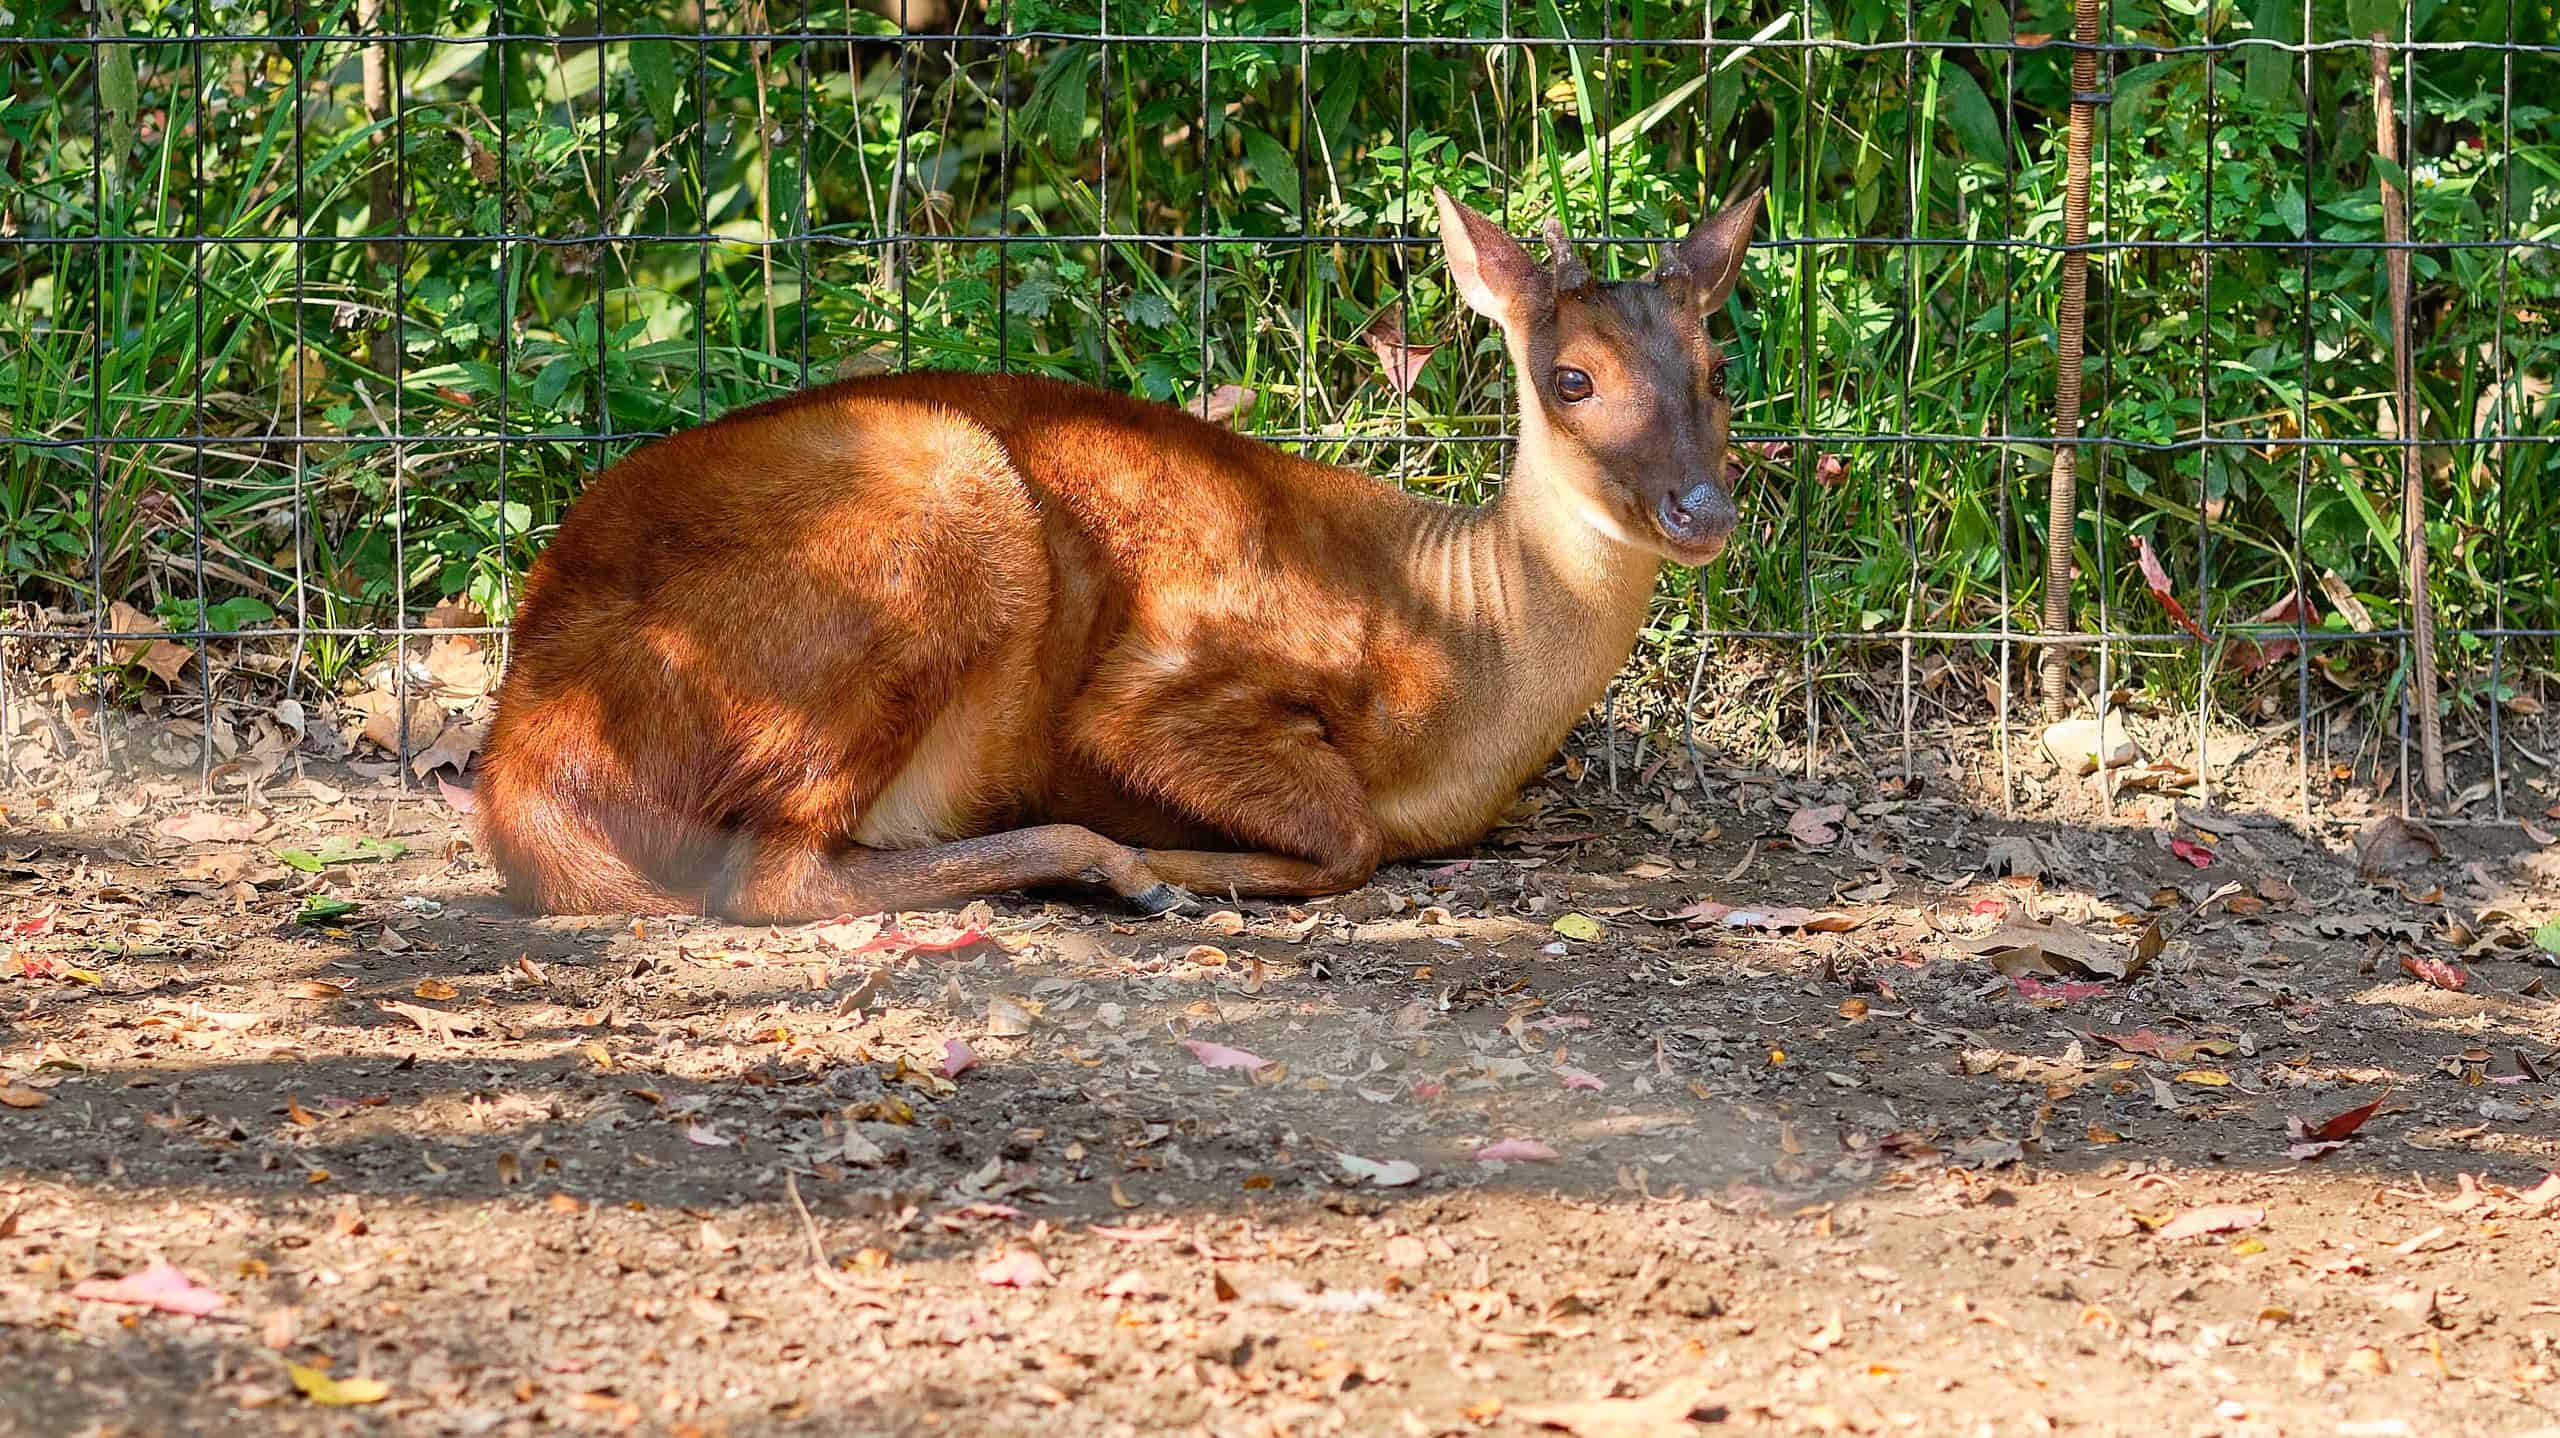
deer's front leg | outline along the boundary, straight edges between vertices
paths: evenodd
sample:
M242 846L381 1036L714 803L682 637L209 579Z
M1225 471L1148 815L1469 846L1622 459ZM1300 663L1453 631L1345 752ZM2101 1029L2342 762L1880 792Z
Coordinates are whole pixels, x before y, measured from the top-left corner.
M1319 720L1240 676L1183 675L1179 681L1165 681L1159 668L1141 678L1124 671L1100 674L1079 703L1071 730L1074 741L1097 766L1131 789L1195 821L1233 837L1245 852L1147 850L1146 866L1163 880L1202 895L1313 896L1347 891L1369 881L1385 843L1364 787L1348 760L1329 743Z

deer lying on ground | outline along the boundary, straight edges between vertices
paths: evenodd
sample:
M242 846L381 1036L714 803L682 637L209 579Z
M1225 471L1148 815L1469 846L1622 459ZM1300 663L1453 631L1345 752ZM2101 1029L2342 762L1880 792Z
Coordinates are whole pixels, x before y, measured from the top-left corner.
M1644 282L1597 284L1555 226L1548 269L1492 222L1440 193L1442 243L1459 295L1503 331L1520 400L1518 462L1495 503L1475 510L1432 503L1356 473L1296 458L1172 408L1040 378L924 373L851 380L749 408L640 448L599 477L566 516L526 585L479 796L485 846L518 904L551 912L699 912L760 924L932 905L1026 887L1099 886L1153 913L1197 894L1310 897L1360 887L1380 862L1459 850L1484 835L1629 657L1663 560L1704 565L1737 524L1724 472L1730 413L1723 356L1705 326L1733 290L1759 207L1756 192L1701 223Z

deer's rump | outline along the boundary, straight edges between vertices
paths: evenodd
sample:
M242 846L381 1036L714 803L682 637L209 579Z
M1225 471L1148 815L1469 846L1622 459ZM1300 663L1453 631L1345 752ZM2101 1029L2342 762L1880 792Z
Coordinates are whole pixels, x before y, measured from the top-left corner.
M529 578L482 777L482 840L515 903L550 912L716 910L751 858L742 844L904 847L986 830L1020 802L1050 583L1037 508L1000 444L981 426L942 406L876 395L827 397L734 419L647 445L604 474L574 506Z

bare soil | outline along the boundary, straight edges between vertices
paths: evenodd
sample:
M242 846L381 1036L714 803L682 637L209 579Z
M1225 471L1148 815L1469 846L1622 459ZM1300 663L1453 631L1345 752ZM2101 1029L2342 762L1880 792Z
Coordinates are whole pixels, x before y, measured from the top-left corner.
M2560 908L2560 853L2531 829L2453 830L2369 879L2342 834L2184 804L2131 802L2038 826L1896 781L1821 786L1745 773L1613 799L1598 764L1571 764L1471 859L1388 871L1363 892L1309 905L1202 903L1160 920L1032 897L965 912L764 931L693 920L531 920L503 909L446 800L338 769L281 778L247 807L165 780L10 799L0 893L0 1433L1332 1434L1705 1433L2552 1434L2560 1421L2560 974L2530 936ZM223 1301L200 1317L75 1295L159 1259Z

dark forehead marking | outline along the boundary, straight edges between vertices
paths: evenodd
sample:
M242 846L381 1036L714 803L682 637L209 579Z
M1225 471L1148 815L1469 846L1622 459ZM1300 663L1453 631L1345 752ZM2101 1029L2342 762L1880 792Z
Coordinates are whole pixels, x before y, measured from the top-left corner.
M1606 282L1587 287L1580 296L1610 317L1619 336L1658 375L1687 377L1695 372L1703 337L1695 320L1678 298L1656 285L1642 282Z

